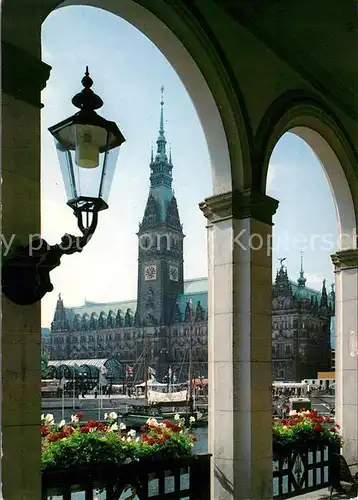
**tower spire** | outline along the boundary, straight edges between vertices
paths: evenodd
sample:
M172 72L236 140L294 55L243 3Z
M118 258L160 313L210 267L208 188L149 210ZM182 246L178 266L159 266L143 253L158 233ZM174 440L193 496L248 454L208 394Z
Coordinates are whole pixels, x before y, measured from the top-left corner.
M164 91L164 86L162 86L161 89L161 99L160 106L161 104L160 116L160 120L159 133L157 141L157 151L156 160L163 160L167 161L166 148L166 141L164 133L164 99L163 95Z
M303 261L303 253L301 250L300 254L301 266L300 271L300 275L297 281L299 287L305 287L306 279L304 276Z
M323 307L327 307L328 303L328 300L326 286L326 279L323 279L322 291L321 292L320 306Z
M164 91L164 87L162 84L161 91L161 100L160 105L161 103L160 123L160 128L159 132L160 134L164 134L164 118L163 113L164 99L163 95Z

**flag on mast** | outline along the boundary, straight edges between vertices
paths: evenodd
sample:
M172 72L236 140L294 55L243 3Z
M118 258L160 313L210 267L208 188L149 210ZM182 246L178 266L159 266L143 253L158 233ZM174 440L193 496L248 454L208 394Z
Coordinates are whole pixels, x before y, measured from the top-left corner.
M60 380L59 387L62 391L63 390L65 385L67 381L65 377L63 376Z
M155 381L155 377L156 371L152 367L148 367L148 373L149 379L152 379L150 380Z
M108 385L108 382L105 376L107 374L107 370L103 365L100 369L99 374L99 386L104 386Z

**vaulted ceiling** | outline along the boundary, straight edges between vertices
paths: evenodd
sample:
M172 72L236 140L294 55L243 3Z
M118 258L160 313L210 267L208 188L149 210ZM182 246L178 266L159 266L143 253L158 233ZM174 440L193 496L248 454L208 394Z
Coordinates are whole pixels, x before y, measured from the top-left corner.
M236 22L243 25L282 59L288 62L291 66L329 98L333 100L357 120L358 114L358 5L357 0L215 0Z

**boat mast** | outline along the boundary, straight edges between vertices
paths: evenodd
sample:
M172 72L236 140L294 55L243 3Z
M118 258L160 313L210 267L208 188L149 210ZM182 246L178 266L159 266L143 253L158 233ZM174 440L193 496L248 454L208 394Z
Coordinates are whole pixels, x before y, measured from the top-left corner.
M189 400L188 398L189 408L189 412L192 413L194 409L193 406L193 401L192 380L192 345L193 339L194 321L195 317L194 316L194 309L195 308L191 307L190 312L190 317L189 342L189 361L188 378L189 388L188 392Z
M148 362L147 358L148 354L148 339L145 335L144 342L144 372L145 392L145 398L147 401L148 395Z

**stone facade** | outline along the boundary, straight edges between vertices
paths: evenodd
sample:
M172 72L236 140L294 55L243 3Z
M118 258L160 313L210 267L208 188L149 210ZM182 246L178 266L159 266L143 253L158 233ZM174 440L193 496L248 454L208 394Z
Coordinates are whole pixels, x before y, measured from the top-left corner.
M74 359L103 358L117 356L125 364L133 366L146 349L148 361L159 377L165 377L171 365L173 374L179 379L187 376L190 350L192 356L193 376L208 376L208 278L184 280L183 265L183 246L184 236L176 198L173 191L172 162L171 153L167 154L164 130L163 107L164 103L162 96L156 155L152 151L150 165L150 188L142 221L139 226L138 237L138 285L137 300L103 304L87 302L81 307L65 308L60 295L58 300L52 324L50 355L52 359ZM324 282L321 292L306 287L303 268L296 283L289 280L286 269L282 264L273 285L272 308L272 377L276 380L300 380L304 378L315 378L318 371L328 370L330 365L330 320L334 313L334 291L328 297ZM238 211L248 213L250 209L247 196L235 196ZM220 197L216 204L221 207L227 197ZM256 199L255 210L259 211L262 203Z
M274 380L300 381L306 378L317 378L317 371L329 371L331 363L331 349L330 336L331 319L334 315L335 293L333 288L328 296L324 279L321 293L305 287L305 280L302 266L297 283L289 281L287 270L282 264L277 273L273 287L272 308L272 375Z

